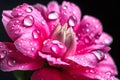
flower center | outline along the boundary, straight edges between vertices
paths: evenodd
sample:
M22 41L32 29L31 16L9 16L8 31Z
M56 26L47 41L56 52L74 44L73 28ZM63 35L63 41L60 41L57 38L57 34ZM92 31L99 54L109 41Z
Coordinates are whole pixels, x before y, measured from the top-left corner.
M62 57L70 55L75 52L76 48L76 38L75 40L76 37L74 32L73 31L72 27L69 27L69 29L66 23L64 26L61 26L59 23L56 28L50 38L50 39L45 40L43 43L42 53L43 52L48 53L52 55L53 56L58 57Z

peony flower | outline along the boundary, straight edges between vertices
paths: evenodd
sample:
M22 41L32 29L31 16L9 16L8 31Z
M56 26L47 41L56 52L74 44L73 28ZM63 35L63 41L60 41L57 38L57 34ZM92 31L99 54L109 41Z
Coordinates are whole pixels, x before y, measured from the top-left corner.
M28 4L24 3L24 4L18 6L12 10L4 10L2 14L3 17L2 20L7 33L11 39L13 41L11 42L0 42L0 69L3 71L12 71L21 70L23 71L30 70L34 71L31 77L31 80L119 80L114 76L118 74L117 69L112 58L111 57L108 53L110 49L109 45L111 44L112 40L111 36L103 31L101 22L96 18L92 16L88 15L83 15L85 16L81 17L81 12L80 8L73 3L69 2L63 1L62 5L58 5L58 3L54 1L53 1L49 3L47 7L41 4L36 4L32 6Z

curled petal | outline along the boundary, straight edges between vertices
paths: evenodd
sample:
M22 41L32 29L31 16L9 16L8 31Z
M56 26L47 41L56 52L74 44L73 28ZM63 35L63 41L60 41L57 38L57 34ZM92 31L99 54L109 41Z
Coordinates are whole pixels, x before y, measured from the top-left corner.
M65 23L68 23L68 25L73 27L79 24L81 16L81 12L79 7L74 4L69 2L63 1L62 6L60 8L60 13L61 11L60 16L60 21L63 26Z
M96 40L97 45L98 44L102 44L109 45L111 44L113 40L111 36L104 32L103 32L98 40Z
M41 68L43 66L43 62L44 62L41 58L33 59L30 58L21 54L15 47L12 43L7 43L9 42L4 43L0 42L0 68L2 71L6 71L21 70L33 70Z

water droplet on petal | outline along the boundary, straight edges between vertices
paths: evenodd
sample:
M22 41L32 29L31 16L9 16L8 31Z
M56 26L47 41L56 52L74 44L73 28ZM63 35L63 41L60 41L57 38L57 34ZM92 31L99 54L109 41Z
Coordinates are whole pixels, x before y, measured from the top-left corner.
M57 53L57 48L54 46L52 46L51 49L54 53Z
M67 7L68 6L64 5L63 9L67 9Z
M34 39L38 39L40 35L40 31L38 30L36 30L32 32L33 37Z
M69 26L73 26L72 27L76 25L77 19L75 16L70 16L68 20L68 22Z
M32 12L32 8L30 7L26 8L25 11L29 13Z
M16 60L15 59L12 59L8 60L8 65L10 66L14 66L16 64Z
M31 48L32 51L36 50L34 49L36 48Z
M25 17L23 21L23 24L28 27L32 26L34 22L34 18L30 15L29 15Z
M48 19L49 19L53 20L58 18L59 16L57 12L53 11L48 14Z
M99 61L104 59L104 53L100 50L96 50L98 51L93 51L93 53L97 58Z
M41 22L44 26L46 22L44 21Z
M113 74L109 71L105 73L108 75L110 75Z
M4 49L0 55L0 59L4 59L7 54L7 51L5 50Z

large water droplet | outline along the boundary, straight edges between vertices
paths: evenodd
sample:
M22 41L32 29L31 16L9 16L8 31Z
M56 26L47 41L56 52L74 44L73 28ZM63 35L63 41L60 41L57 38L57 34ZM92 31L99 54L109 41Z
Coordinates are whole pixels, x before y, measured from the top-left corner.
M104 59L104 53L100 50L96 50L98 51L93 51L93 53L97 58L99 61Z
M29 15L25 17L23 21L23 24L28 27L32 26L34 22L34 18L30 15Z
M58 18L59 16L57 12L53 11L48 14L48 19L49 19L53 20Z
M8 65L11 66L15 66L16 62L16 60L15 59L12 59L8 60Z
M7 53L6 49L5 51L4 49L0 55L0 59L4 59L6 57Z
M26 8L25 11L29 13L32 12L32 8L30 7Z
M77 19L75 16L70 16L68 20L68 22L69 26L73 26L72 27L76 25Z
M34 39L38 39L40 35L40 31L38 30L34 30L32 33Z

